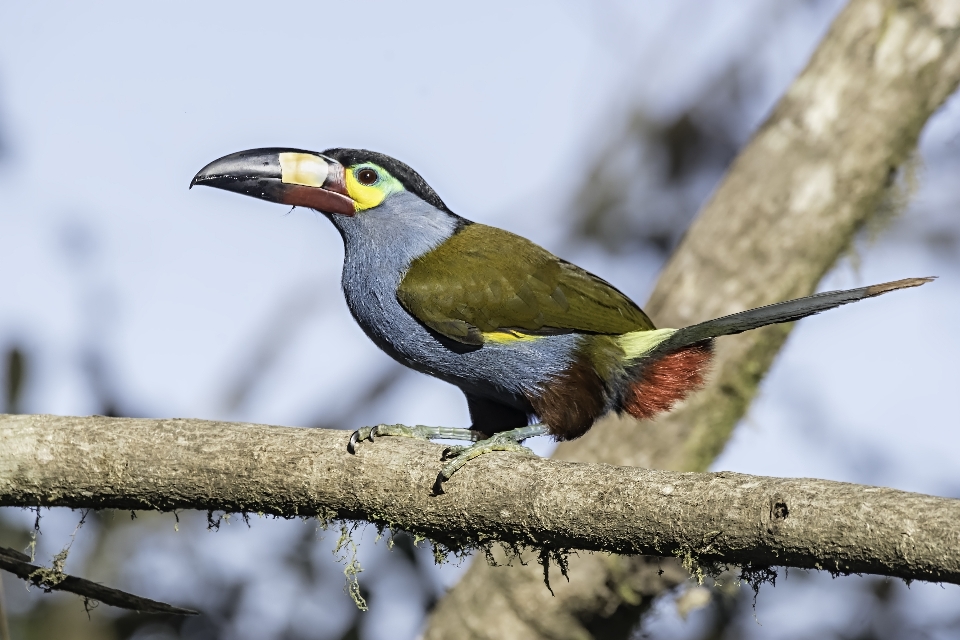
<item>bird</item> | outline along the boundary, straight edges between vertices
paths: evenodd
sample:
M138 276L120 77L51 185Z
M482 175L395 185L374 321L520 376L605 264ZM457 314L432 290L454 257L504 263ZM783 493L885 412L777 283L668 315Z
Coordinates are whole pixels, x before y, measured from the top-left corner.
M413 168L387 155L363 149L333 148L318 152L289 148L260 148L229 154L204 166L190 182L289 206L311 208L329 218L345 243L342 289L350 313L365 333L381 350L405 366L455 385L465 396L471 422L470 428L382 425L355 430L347 446L352 454L360 442L386 436L463 440L473 444L450 448L439 478L444 481L475 457L495 451L531 452L521 443L532 436L549 435L561 441L582 437L600 417L612 411L645 420L667 411L704 385L716 338L770 325L794 321L833 308L900 289L919 286L934 278L911 278L847 290L822 293L752 309L681 328L657 328L637 304L608 282L510 231L471 221L453 212Z

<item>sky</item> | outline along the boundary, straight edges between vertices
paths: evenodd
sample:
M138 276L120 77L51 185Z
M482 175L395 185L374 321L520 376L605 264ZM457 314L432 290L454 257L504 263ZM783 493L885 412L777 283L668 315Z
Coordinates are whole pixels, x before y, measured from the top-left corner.
M735 57L755 56L759 91L740 116L740 134L745 140L803 64L839 7L839 2L795 3L685 0L676 2L366 3L16 3L4 8L0 36L0 269L5 275L0 307L0 345L22 343L33 363L24 411L82 415L99 409L82 363L91 348L104 358L110 384L136 416L231 419L305 427L338 416L391 364L355 326L338 291L343 245L322 216L187 184L200 167L229 152L264 146L369 148L396 156L420 172L454 212L515 231L593 270L642 302L653 286L659 261L648 256L616 256L565 242L571 201L595 157L638 103L653 117L667 118L681 110ZM955 359L960 352L960 263L950 247L939 251L935 239L951 228L958 198L950 187L960 154L960 107L953 101L927 127L921 148L918 190L906 211L874 239L867 238L822 282L821 289L845 288L911 276L940 275L936 284L847 307L800 323L762 387L760 396L713 468L780 476L810 476L960 496ZM341 427L387 422L467 426L467 409L457 389L413 374ZM201 544L209 554L255 555L291 532L278 524L237 530ZM282 347L242 404L229 399L264 341ZM938 595L922 584L910 592L918 607L944 612L960 602L955 586ZM155 583L130 577L144 590L170 591L189 578L189 561ZM776 612L798 597L790 586L761 593L760 605ZM384 605L364 637L388 637L399 613ZM653 628L680 636L690 631L665 608ZM288 584L280 571L257 583L266 590ZM777 24L777 38L758 40L756 24ZM51 524L51 551L73 527L64 516L63 535ZM258 605L278 618L293 614L269 603ZM147 568L166 561L157 554L139 560ZM382 551L365 551L375 572ZM457 571L436 578L452 582Z

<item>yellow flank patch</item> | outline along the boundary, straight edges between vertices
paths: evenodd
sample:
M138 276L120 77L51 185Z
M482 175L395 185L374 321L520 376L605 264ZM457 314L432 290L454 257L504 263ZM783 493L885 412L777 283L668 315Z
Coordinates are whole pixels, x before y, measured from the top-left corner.
M677 331L674 329L665 328L667 329L636 331L624 334L618 337L618 341L628 360L633 360L643 356L651 351Z
M484 341L497 344L508 344L518 342L531 342L542 338L545 336L517 332L506 330L502 331L485 332L482 334Z
M294 184L315 187L322 187L328 175L328 164L320 158L311 154L291 152L279 153L279 161L281 168L281 182L288 184Z

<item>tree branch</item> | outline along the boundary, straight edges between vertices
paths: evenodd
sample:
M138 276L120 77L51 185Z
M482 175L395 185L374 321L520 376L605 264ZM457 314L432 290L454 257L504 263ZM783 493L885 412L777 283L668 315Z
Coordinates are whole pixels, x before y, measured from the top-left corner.
M434 485L441 466L441 446L394 437L364 444L355 456L346 453L346 432L191 420L157 420L93 417L0 416L0 506L52 506L156 510L191 509L262 513L286 517L363 520L419 533L452 550L498 543L560 551L571 549L686 558L698 564L775 565L883 575L960 584L960 501L887 489L820 480L766 478L730 473L684 473L547 460L518 454L492 454L473 461L437 493Z

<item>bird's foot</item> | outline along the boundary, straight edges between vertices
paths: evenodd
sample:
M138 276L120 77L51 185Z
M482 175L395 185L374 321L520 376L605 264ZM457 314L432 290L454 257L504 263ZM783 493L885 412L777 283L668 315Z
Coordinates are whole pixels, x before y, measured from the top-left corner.
M443 468L440 473L440 481L446 481L471 460L482 455L496 451L508 451L534 455L530 449L522 445L521 442L531 437L548 433L546 426L538 424L497 433L470 446L451 446L445 452L445 459L451 460Z
M466 429L442 427L432 427L421 425L409 426L398 424L389 425L382 424L371 427L364 427L353 432L348 443L348 452L352 454L356 453L356 445L364 439L373 442L375 438L386 436L404 437L425 440L438 439L449 439L466 440L475 442L485 437L483 433Z

